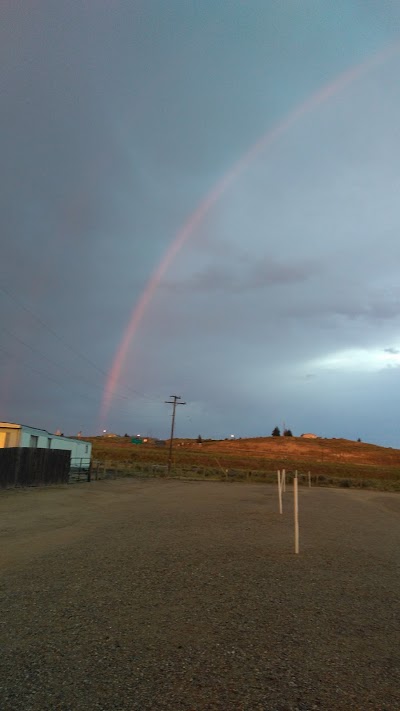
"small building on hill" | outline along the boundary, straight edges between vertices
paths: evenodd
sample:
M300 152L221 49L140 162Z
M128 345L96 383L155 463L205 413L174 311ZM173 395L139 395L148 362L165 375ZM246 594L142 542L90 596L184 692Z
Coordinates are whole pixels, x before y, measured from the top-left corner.
M157 446L162 447L166 446L166 441L164 440L159 439L155 439L154 441L154 445Z
M311 433L303 433L305 434L301 434L302 439L303 438L312 439L316 439L319 437L315 434Z
M84 440L66 437L60 435L52 434L43 429L39 429L20 424L5 422L0 422L0 448L18 447L25 448L35 448L61 450L69 450L71 454L71 467L78 467L82 469L89 469L90 464L92 444Z

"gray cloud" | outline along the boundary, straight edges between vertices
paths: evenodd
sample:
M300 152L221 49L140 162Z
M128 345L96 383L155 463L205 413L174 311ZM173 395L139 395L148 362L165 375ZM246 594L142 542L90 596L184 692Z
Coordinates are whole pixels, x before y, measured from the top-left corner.
M294 431L316 430L327 435L345 435L396 443L395 361L383 366L378 355L400 353L398 267L400 252L398 115L400 110L399 55L385 60L302 116L243 167L224 193L214 188L251 146L312 95L350 67L364 62L395 40L400 17L398 4L389 0L379 3L319 2L306 7L294 0L283 3L183 3L176 0L137 4L115 1L111 14L107 3L58 3L42 0L34 4L0 3L0 81L4 108L1 119L0 282L16 299L0 291L0 403L4 417L63 431L96 430L105 378L136 305L179 232L209 192L218 198L179 251L143 312L143 320L135 332L106 424L107 428L124 432L146 428L161 436L167 432L169 417L162 400L177 389L188 402L186 413L179 414L178 432L189 435L263 434L283 418ZM337 363L344 352L353 358L351 373ZM384 401L387 421L375 418Z
M296 264L280 263L271 257L264 257L256 263L251 264L248 255L244 255L241 260L241 264L234 269L218 265L209 265L200 272L195 272L190 278L174 281L165 280L160 287L173 291L190 292L202 291L207 292L222 292L226 294L242 293L257 290L266 289L270 287L301 283L311 279L318 271L318 266L312 263Z

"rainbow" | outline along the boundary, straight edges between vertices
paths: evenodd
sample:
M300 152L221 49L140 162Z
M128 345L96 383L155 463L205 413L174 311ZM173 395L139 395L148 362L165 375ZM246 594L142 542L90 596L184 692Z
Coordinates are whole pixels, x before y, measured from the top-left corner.
M158 266L153 272L133 310L129 321L118 347L112 364L108 374L103 394L100 417L104 420L109 411L120 376L126 360L131 343L142 321L147 308L163 277L179 252L201 224L205 217L231 185L253 161L304 116L369 72L373 68L385 62L400 50L400 42L391 45L375 55L343 72L296 107L279 123L270 129L253 145L245 153L210 191L177 233Z

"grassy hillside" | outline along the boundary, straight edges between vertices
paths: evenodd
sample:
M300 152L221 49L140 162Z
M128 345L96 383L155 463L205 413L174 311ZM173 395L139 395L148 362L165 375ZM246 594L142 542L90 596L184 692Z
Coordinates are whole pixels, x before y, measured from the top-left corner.
M192 473L206 476L261 479L281 468L305 474L310 471L313 477L319 477L320 483L374 486L400 490L400 450L341 439L310 439L278 437L233 440L205 441L200 444L193 440L175 440L173 451L174 470L185 475ZM126 469L151 471L150 465L166 465L168 456L168 446L158 447L153 444L133 445L128 438L92 438L93 448L93 459L114 466L118 465Z

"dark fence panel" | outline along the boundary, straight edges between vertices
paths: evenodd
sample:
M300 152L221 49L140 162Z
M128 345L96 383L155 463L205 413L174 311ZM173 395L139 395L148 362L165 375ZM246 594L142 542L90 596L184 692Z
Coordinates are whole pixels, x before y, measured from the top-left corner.
M6 448L0 450L0 487L5 488L15 486L16 473L17 457L18 448Z
M70 467L70 451L35 448L6 448L0 450L0 487L4 488L16 486L35 486L60 483L68 483Z

